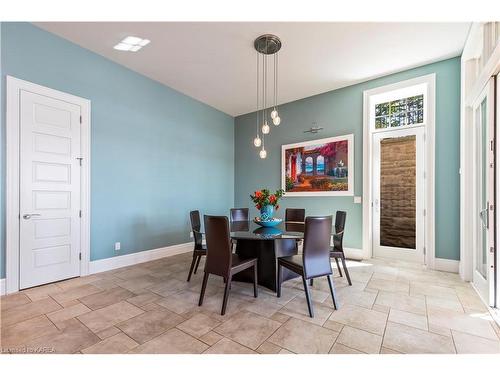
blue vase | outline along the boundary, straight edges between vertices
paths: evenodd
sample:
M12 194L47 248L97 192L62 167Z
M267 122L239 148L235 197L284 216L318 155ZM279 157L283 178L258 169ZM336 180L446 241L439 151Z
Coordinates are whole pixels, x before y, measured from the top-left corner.
M266 205L262 207L260 211L260 215L262 220L265 221L272 219L273 217L274 210L274 206L272 205Z

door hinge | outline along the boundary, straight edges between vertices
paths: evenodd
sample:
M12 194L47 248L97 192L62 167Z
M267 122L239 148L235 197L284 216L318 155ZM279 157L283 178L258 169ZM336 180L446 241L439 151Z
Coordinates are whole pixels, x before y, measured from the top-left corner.
M426 209L424 209L423 212L423 216L426 216Z
M82 215L82 210L79 210L79 216L81 219Z
M494 151L494 144L493 140L490 140L490 150L493 151Z
M80 114L80 124L82 124L82 116Z
M82 255L80 251L79 255L79 259L81 262L82 259Z
M83 158L81 157L80 157L75 158L79 161L79 165L82 166L82 162Z
M424 245L423 249L423 253L425 256L426 252L426 248Z

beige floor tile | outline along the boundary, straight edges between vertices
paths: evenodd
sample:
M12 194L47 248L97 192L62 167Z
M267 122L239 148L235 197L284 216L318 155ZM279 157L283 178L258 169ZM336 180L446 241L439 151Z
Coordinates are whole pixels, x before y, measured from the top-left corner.
M368 289L383 291L388 292L397 292L409 294L409 282L400 281L396 281L380 279L372 279L368 283L366 287Z
M87 354L115 354L126 353L132 349L138 346L139 344L123 333L119 333L115 335L110 337L109 337L104 340L97 343L87 348L82 350L82 353Z
M155 302L161 298L160 296L154 293L147 291L142 291L140 292L136 291L136 296L127 299L127 302L134 304L136 306L141 307Z
M377 296L376 292L359 291L350 289L348 287L344 288L339 288L337 291L337 300L341 305L348 304L355 305L371 309ZM333 307L333 303L331 297L325 301L325 303L323 304Z
M6 327L2 326L1 331L1 339L0 346L5 350L27 344L27 343L36 338L50 334L59 332L57 328L45 315L41 315L34 318Z
M117 328L114 326L112 326L96 333L97 336L102 340L115 335L122 332Z
M438 354L455 353L455 350L452 339L448 337L432 333L411 327L391 322L388 322L382 345L387 348L398 351L402 353L415 354Z
M223 336L213 331L211 331L207 333L199 338L199 339L205 343L210 346L214 344L223 338Z
M296 354L290 351L285 349L281 349L278 354L286 354L284 355Z
M261 315L265 317L270 318L282 308L283 306L275 302L267 300L261 300L257 298L253 301L247 304L244 309L251 312Z
M307 354L328 353L330 350L338 335L338 333L333 331L298 319L292 318L280 327L267 341L286 349L296 353Z
M97 281L101 279L101 277L96 274L95 275L91 275L83 277L78 277L71 279L65 280L57 283L55 284L64 290L72 289L79 286L87 285L93 282Z
M112 275L114 277L124 280L128 280L132 278L140 277L141 276L147 275L151 272L146 268L143 268L139 266L129 266L131 267L126 267L116 270L115 271Z
M206 350L203 354L258 354L250 349L246 347L227 338L223 338L215 344Z
M421 295L439 297L437 298L456 300L457 296L455 289L447 287L431 284L433 283L421 282L413 282L412 280L410 287L410 295Z
M196 354L204 352L209 346L187 334L175 328L174 328L159 336L133 349L129 352L131 353L148 354L146 353L154 354L158 353L173 354Z
M345 326L342 330L336 341L336 343L342 344L349 347L360 351L369 354L377 354L379 353L382 341L382 336L377 335L361 330L347 326Z
M284 323L290 319L291 317L291 316L278 312L277 312L271 316L270 319L274 320L280 323Z
M152 286L158 283L158 279L148 274L147 275L143 275L124 280L115 282L121 287L130 291L135 291L147 288Z
M399 352L388 348L382 347L380 351L380 354L403 354Z
M427 306L432 308L449 309L460 313L464 313L464 310L460 301L457 297L453 298L451 297L447 298L443 298L431 296L426 296L426 300Z
M373 310L388 314L390 310L390 307L388 306L376 304L375 303L372 307L372 311Z
M39 337L30 342L29 345L35 347L46 346L54 349L54 354L69 354L77 352L100 341L100 339L85 326L74 318L60 323L62 324L59 332Z
M452 330L453 339L455 344L456 349L458 354L500 354L500 341L496 340L491 340L476 336Z
M33 301L43 299L47 297L52 294L56 294L61 292L64 290L61 288L56 284L48 284L41 286L32 288L24 290L23 289L23 293L27 296Z
M189 291L183 291L183 292L165 297L155 301L155 303L168 309L178 314L182 314L190 310L195 309L198 305L199 294Z
M28 304L25 304L10 308L2 313L2 320L1 324L5 327L18 323L22 321L27 320L40 315L45 314L58 310L63 308L58 304L52 299L53 298L48 297L43 299L32 302Z
M267 341L266 340L263 344L258 347L256 351L261 354L278 354L282 348L278 346Z
M115 326L121 330L140 344L146 342L172 328L184 321L184 318L179 315L164 309L156 309L158 310L153 310L134 317Z
M243 311L235 314L233 317L214 329L214 331L243 345L252 349L255 349L259 346L280 327L280 323L250 312Z
M335 343L331 349L329 353L332 354L366 354L362 352L352 348L346 346L339 343Z
M464 314L449 310L428 307L428 323L446 328L494 340L499 339L491 326L488 320L484 320L480 313L475 318L475 314Z
M340 323L331 320L327 320L323 325L323 327L334 331L337 332L341 332L344 327L344 325Z
M71 319L78 316L91 311L88 307L80 303L48 314L47 313L47 317L57 326L61 322Z
M199 338L218 326L220 322L206 315L198 313L196 315L178 325L177 324L177 328L197 338Z
M32 301L23 293L16 293L11 295L1 296L0 299L0 304L1 310L2 312L12 308L30 303Z
M397 309L402 311L413 312L411 313L426 315L426 306L425 299L423 298L414 297L402 294L403 293L395 293L385 292L381 291L378 295L376 299L375 304L382 305Z
M402 324L416 328L424 330L428 330L427 317L424 315L415 314L410 312L395 309L391 309L390 311L388 320L392 322Z
M82 298L89 295L101 292L101 289L93 285L89 284L81 284L83 285L78 285L71 288L66 288L63 292L57 293L51 295L57 302L61 304L70 301Z
M130 291L121 287L117 287L111 289L105 290L101 292L93 294L80 298L79 299L82 303L89 307L90 309L95 310L114 304L134 296L134 294Z
M186 282L174 279L168 279L168 280L158 283L152 285L146 288L155 293L163 297L167 297L171 295L176 294L182 291L187 289L193 286Z
M351 305L345 305L338 310L334 311L330 317L329 320L356 328L364 330L375 334L382 335L386 324L387 314L357 306Z
M449 337L452 337L451 329L433 324L428 324L428 328L429 332L435 333L441 335Z
M334 310L326 305L312 302L314 312L314 316L312 319L309 315L306 298L298 296L285 305L279 312L290 316L299 319L321 326L325 323Z
M84 314L78 317L79 320L94 332L98 332L132 318L145 312L144 311L125 301L121 301L121 302Z

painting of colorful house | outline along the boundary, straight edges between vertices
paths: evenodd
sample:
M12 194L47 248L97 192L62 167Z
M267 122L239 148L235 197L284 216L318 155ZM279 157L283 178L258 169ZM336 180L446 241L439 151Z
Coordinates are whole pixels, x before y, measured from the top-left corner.
M320 196L353 195L353 158L354 154L353 147L353 134L344 136L333 137L282 146L282 187L285 191L286 196Z

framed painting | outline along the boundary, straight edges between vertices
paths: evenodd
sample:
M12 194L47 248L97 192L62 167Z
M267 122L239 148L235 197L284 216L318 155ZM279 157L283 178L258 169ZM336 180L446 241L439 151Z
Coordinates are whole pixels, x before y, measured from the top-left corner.
M285 145L282 145L282 169L281 174L282 188L285 192L285 196L354 196L354 134L333 137Z

